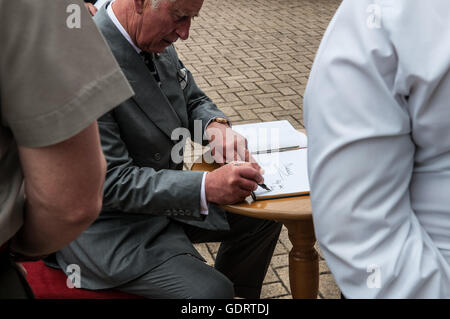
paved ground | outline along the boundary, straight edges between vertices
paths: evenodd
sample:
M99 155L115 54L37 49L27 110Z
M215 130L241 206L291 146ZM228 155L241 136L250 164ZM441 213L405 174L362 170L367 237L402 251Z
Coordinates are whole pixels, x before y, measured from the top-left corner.
M189 40L175 44L181 59L192 72L198 84L230 118L234 124L288 119L297 129L303 129L302 99L312 63L322 36L333 14L342 0L205 0L200 16L193 21ZM287 234L287 230L283 228L262 292L262 298L291 298L288 277L288 253L291 247ZM320 265L320 275L319 298L339 298L340 293L325 262L321 256ZM219 244L210 244L196 245L199 251L211 265Z

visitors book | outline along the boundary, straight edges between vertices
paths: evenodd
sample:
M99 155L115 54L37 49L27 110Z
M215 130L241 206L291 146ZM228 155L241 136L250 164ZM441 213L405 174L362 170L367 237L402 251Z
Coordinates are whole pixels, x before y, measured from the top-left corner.
M262 200L305 195L309 194L310 188L307 171L307 139L306 135L296 130L286 119L282 121L278 121L247 124L233 126L233 130L247 138L249 151L264 171L264 183L271 191L266 190L259 186L252 194L253 200Z

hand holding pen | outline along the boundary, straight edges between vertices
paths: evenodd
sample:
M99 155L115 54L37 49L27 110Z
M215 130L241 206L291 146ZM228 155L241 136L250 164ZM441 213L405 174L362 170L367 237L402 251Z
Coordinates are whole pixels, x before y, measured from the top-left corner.
M240 161L233 161L225 165L224 165L219 168L207 173L205 179L205 190L206 200L220 205L237 203L243 201L257 189L258 185L264 183L263 172L259 166L255 163Z
M230 163L236 166L241 166L247 164L249 164L249 162L237 161L233 161L235 162ZM257 185L268 191L272 191L271 190L266 184L262 183L257 183ZM260 169L259 168L261 176L262 175L264 174L264 170L260 168L261 167L257 164ZM256 163L256 162L257 161L253 162Z

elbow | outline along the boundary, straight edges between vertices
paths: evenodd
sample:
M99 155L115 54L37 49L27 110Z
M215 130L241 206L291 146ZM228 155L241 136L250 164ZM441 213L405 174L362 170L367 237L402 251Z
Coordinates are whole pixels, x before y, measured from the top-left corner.
M50 191L42 193L34 197L34 203L42 209L48 212L52 216L58 220L60 225L65 225L65 227L72 227L77 229L86 228L95 221L98 217L102 208L103 198L103 186L105 181L106 167L105 157L101 157L101 160L97 161L96 169L88 172L80 173L78 180L74 180L63 189L65 190L59 192L54 188Z
M100 169L96 173L96 177L91 179L89 185L79 194L70 200L73 204L70 214L66 215L67 222L74 225L87 227L97 219L101 211L103 202L103 186L105 181L106 165L104 158L102 158Z
M65 214L64 221L67 225L70 225L76 228L86 228L94 222L98 217L100 213L102 206L102 198L101 194L98 196L90 196L90 199L85 199L69 209L67 214Z

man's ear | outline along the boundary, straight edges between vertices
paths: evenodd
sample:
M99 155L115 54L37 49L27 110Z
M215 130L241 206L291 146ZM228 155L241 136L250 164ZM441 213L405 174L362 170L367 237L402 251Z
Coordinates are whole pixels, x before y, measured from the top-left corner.
M143 13L144 9L145 0L134 0L134 8L136 13L141 14Z

